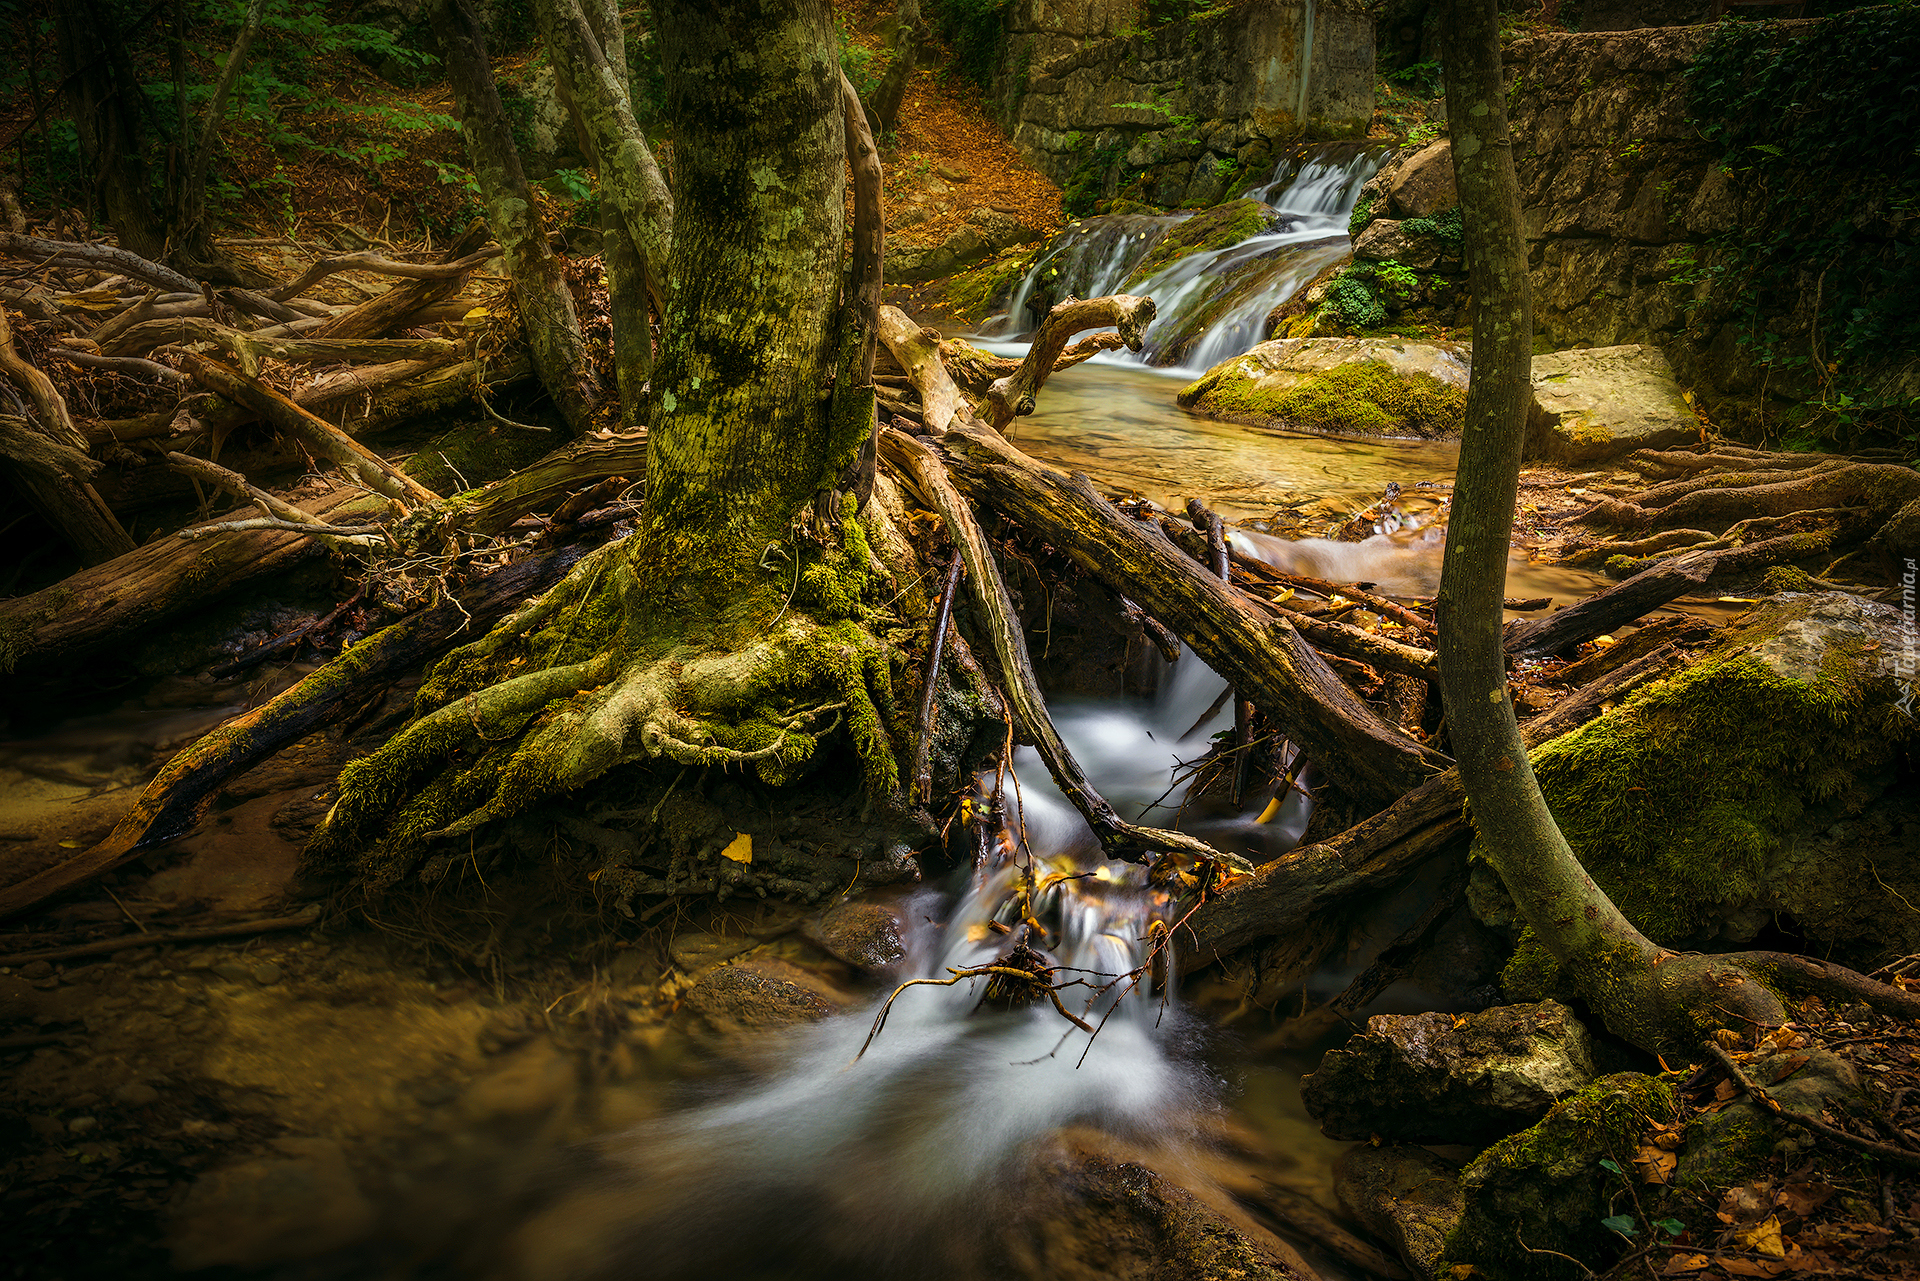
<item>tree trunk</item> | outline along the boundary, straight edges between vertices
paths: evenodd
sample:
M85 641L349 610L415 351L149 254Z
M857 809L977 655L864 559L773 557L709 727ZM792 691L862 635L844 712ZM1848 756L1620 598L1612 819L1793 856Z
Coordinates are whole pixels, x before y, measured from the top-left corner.
M77 0L53 7L60 73L66 89L69 115L75 124L83 167L91 177L92 195L88 206L99 210L114 228L121 247L150 260L163 258L167 247L165 229L152 204L152 180L145 158L145 134L140 118L141 90L133 72L113 13L97 0Z
M1495 0L1453 0L1447 25L1446 97L1454 167L1465 229L1464 250L1475 307L1471 379L1436 616L1442 694L1457 767L1470 802L1480 853L1495 867L1526 919L1613 1032L1654 1050L1697 1045L1701 1028L1778 1018L1779 1004L1747 975L1704 958L1673 958L1639 932L1586 873L1561 834L1535 779L1508 691L1502 635L1502 598L1527 410L1533 328L1525 243L1507 123Z
M917 64L918 53L926 34L917 0L900 0L896 10L898 26L896 31L890 61L865 106L875 137L885 137L893 134L906 89Z
M576 434L590 430L599 397L571 295L547 241L492 72L482 28L466 0L433 0L433 19L490 228L500 245L536 370L560 414Z
M665 347L654 380L656 400L641 556L653 567L651 600L714 615L746 596L765 596L785 578L759 567L797 553L789 526L818 490L832 488L861 442L830 440L827 389L834 378L835 334L829 321L839 310L844 227L845 155L838 62L825 5L811 0L770 0L722 21L703 5L667 4L655 10L665 59L667 111L674 123L677 214L669 257Z

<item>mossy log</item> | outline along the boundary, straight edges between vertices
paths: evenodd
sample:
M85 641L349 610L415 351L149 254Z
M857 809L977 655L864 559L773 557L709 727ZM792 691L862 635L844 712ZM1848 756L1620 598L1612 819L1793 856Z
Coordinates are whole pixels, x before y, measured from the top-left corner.
M525 600L552 585L580 558L580 549L570 548L520 561L487 574L457 596L420 611L359 642L285 692L207 734L169 760L107 837L81 854L0 891L0 919L26 911L93 879L152 847L189 832L226 782L329 721L352 699L421 665L463 632L487 628Z
M1111 591L1130 597L1169 627L1258 706L1355 799L1385 806L1447 767L1447 759L1386 722L1350 690L1291 625L1236 587L1221 582L1150 527L1121 515L1084 476L1070 476L1032 460L990 432L976 426L957 426L945 440L948 466L960 487L1052 544Z

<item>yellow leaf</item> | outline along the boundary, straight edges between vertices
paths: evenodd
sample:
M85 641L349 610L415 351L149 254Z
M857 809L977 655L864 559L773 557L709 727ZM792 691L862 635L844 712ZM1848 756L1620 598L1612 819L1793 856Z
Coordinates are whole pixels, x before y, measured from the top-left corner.
M734 840L721 851L723 858L744 864L752 864L752 839L750 834L739 832Z
M1738 1244L1742 1247L1773 1258L1783 1258L1786 1252L1782 1238L1781 1228L1777 1215L1770 1216L1738 1236Z
M1282 591L1270 597L1270 601L1274 603L1283 603L1292 599L1295 595L1295 589L1291 587L1287 587Z
M81 848L83 843L79 841L70 839L58 842L58 847L66 849L72 849Z

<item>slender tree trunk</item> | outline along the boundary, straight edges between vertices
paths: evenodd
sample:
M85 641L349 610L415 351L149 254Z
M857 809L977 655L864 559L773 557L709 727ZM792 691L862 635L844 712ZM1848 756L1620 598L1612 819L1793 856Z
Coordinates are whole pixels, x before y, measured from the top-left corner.
M917 0L900 0L897 9L898 27L894 38L890 61L866 104L866 112L876 138L883 138L894 133L898 115L926 33Z
M433 0L433 18L489 224L514 284L515 294L534 366L560 413L576 434L590 428L598 395L571 295L546 239L491 70L482 29L466 0Z
M60 74L66 89L68 109L75 124L83 167L92 176L90 207L99 211L116 232L121 247L155 261L166 256L166 231L151 202L152 179L145 159L145 139L139 116L139 85L125 82L131 74L114 15L97 0L76 0L53 7Z
M669 259L665 346L656 374L648 491L639 544L642 607L735 616L742 600L789 592L802 550L794 521L818 490L833 488L859 446L833 447L828 408L834 375L844 233L845 151L837 48L828 8L818 0L779 0L718 6L679 1L655 6L666 63L667 115L675 123L676 217Z

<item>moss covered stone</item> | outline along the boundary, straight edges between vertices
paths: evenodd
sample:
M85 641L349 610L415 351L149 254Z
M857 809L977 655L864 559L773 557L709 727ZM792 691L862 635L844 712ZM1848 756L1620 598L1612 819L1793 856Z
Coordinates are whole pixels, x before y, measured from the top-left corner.
M1900 615L1888 607L1842 593L1776 595L1732 626L1700 661L1637 692L1617 709L1533 753L1534 768L1552 811L1580 861L1633 922L1657 943L1682 948L1723 940L1742 943L1775 920L1788 922L1824 952L1865 965L1920 948L1920 855L1910 840L1886 839L1872 815L1902 795L1913 722L1899 707ZM1534 998L1556 989L1550 960L1524 944L1507 976L1510 992Z
M1577 1258L1598 1269L1604 1260L1622 1253L1620 1238L1603 1227L1600 1220L1616 1212L1610 1194L1625 1190L1625 1178L1649 1121L1671 1122L1678 1110L1670 1082L1632 1072L1602 1078L1559 1103L1537 1124L1490 1147L1460 1172L1464 1211L1447 1241L1436 1275L1447 1276L1451 1268L1470 1264L1484 1281L1542 1281L1591 1275L1572 1261L1536 1252L1551 1251Z
M1265 343L1244 355L1223 362L1179 394L1179 404L1214 416L1269 426L1339 435L1438 438L1459 435L1467 393L1465 355L1453 345L1370 339L1282 339Z
M1252 237L1282 227L1287 220L1268 205L1250 198L1242 198L1208 209L1180 222L1167 231L1137 268L1123 289L1127 291L1174 263L1194 254L1225 249Z

